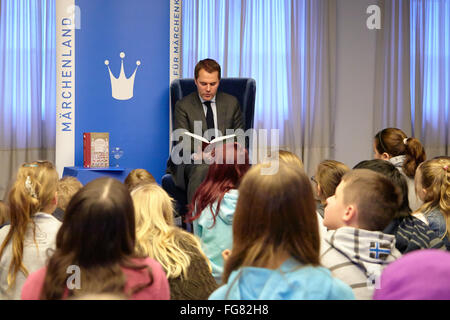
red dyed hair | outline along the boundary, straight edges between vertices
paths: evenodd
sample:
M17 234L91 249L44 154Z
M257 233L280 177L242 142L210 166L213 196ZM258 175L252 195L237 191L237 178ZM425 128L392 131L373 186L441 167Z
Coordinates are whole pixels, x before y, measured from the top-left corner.
M191 222L199 218L203 210L209 205L213 216L213 226L214 226L221 202L225 194L232 189L237 189L242 178L250 167L248 153L246 149L236 142L235 143L223 144L223 148L215 148L214 161L210 166L206 178L196 191L194 195L193 199L189 205L189 211L187 215L187 220ZM217 207L214 212L212 206L217 200Z

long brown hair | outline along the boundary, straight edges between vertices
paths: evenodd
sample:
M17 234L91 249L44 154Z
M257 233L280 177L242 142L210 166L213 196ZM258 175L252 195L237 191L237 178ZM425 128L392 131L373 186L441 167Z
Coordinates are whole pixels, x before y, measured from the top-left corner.
M23 254L25 234L30 226L33 228L33 236L35 233L35 225L33 219L34 214L44 209L54 201L56 195L58 175L52 163L48 161L36 161L23 164L18 170L16 179L8 195L10 229L0 248L0 258L1 258L8 243L12 240L12 258L8 273L7 281L10 288L15 284L16 276L20 270L27 277L28 271L23 263ZM34 238L36 246L37 244Z
M239 196L233 223L233 243L231 255L226 262L223 275L223 282L227 283L231 272L243 266L267 267L279 252L285 252L301 263L313 265L320 265L319 256L320 244L315 202L311 185L308 178L301 168L280 161L278 171L272 175L262 175L260 171L270 164L259 164L252 167L244 177L239 188Z
M41 299L59 299L64 297L67 291L69 297L73 295L91 293L123 293L126 281L121 267L130 268L138 270L147 268L149 275L149 282L126 293L130 295L151 285L152 277L150 268L145 265L136 265L130 260L135 256L135 224L134 207L129 191L120 181L109 178L100 178L89 183L73 196L67 208L64 220L56 239L56 249L49 261L41 295ZM81 272L81 289L76 291L66 288L66 283L69 276L66 269L73 264L79 267Z
M426 160L426 154L423 146L419 140L413 137L408 138L406 134L401 130L397 128L385 128L376 134L374 138L375 147L379 154L386 153L393 157L405 155L406 159L403 166L404 173L410 178L414 178L415 172L420 163Z

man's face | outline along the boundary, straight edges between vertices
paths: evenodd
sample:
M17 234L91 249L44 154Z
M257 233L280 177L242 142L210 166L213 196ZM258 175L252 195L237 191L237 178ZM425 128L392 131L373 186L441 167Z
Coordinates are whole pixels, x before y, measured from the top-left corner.
M200 69L197 80L195 78L195 83L197 87L198 92L202 99L209 101L216 95L219 84L219 80L218 71L216 71L209 73L203 69Z
M343 192L345 183L341 182L336 189L335 193L336 194L326 199L327 203L324 212L324 218L323 222L324 226L330 230L334 230L344 226L342 218L346 210L346 206L343 200Z

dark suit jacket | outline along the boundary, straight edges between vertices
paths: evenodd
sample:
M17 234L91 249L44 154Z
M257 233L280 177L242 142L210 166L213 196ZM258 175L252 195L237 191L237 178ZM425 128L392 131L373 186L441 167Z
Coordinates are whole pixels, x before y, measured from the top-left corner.
M197 91L195 91L178 101L175 106L174 115L174 121L173 130L181 129L185 129L190 132L194 133L194 121L202 121L202 135L207 129L206 119L203 107ZM224 136L226 133L226 129L240 129L244 130L244 124L242 112L239 102L234 96L218 91L216 95L216 101L217 123L218 129ZM167 165L167 172L171 173L177 186L184 188L185 183L184 178L184 165L174 165L170 158ZM192 150L190 151L194 152L197 150Z

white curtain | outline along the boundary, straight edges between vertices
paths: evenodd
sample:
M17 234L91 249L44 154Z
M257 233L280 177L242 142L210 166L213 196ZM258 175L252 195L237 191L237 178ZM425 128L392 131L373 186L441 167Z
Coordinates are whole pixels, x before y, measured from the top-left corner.
M269 1L251 0L247 1L235 0L183 0L183 23L182 44L183 77L193 77L195 64L200 60L208 57L216 60L222 65L222 77L250 77L256 79L255 129L279 129L281 148L292 151L302 158L308 173L312 174L317 164L323 159L333 157L333 143L335 99L335 49L336 9L334 0L277 0Z
M0 12L0 200L4 196L5 192L19 165L27 161L42 159L54 161L55 137L55 42L55 0L2 0Z
M409 134L419 139L425 147L428 159L441 155L449 155L450 149L450 0L383 0L379 2L383 10L384 21L382 30L378 31L377 44L377 72L375 98L374 134L383 127L399 127Z

